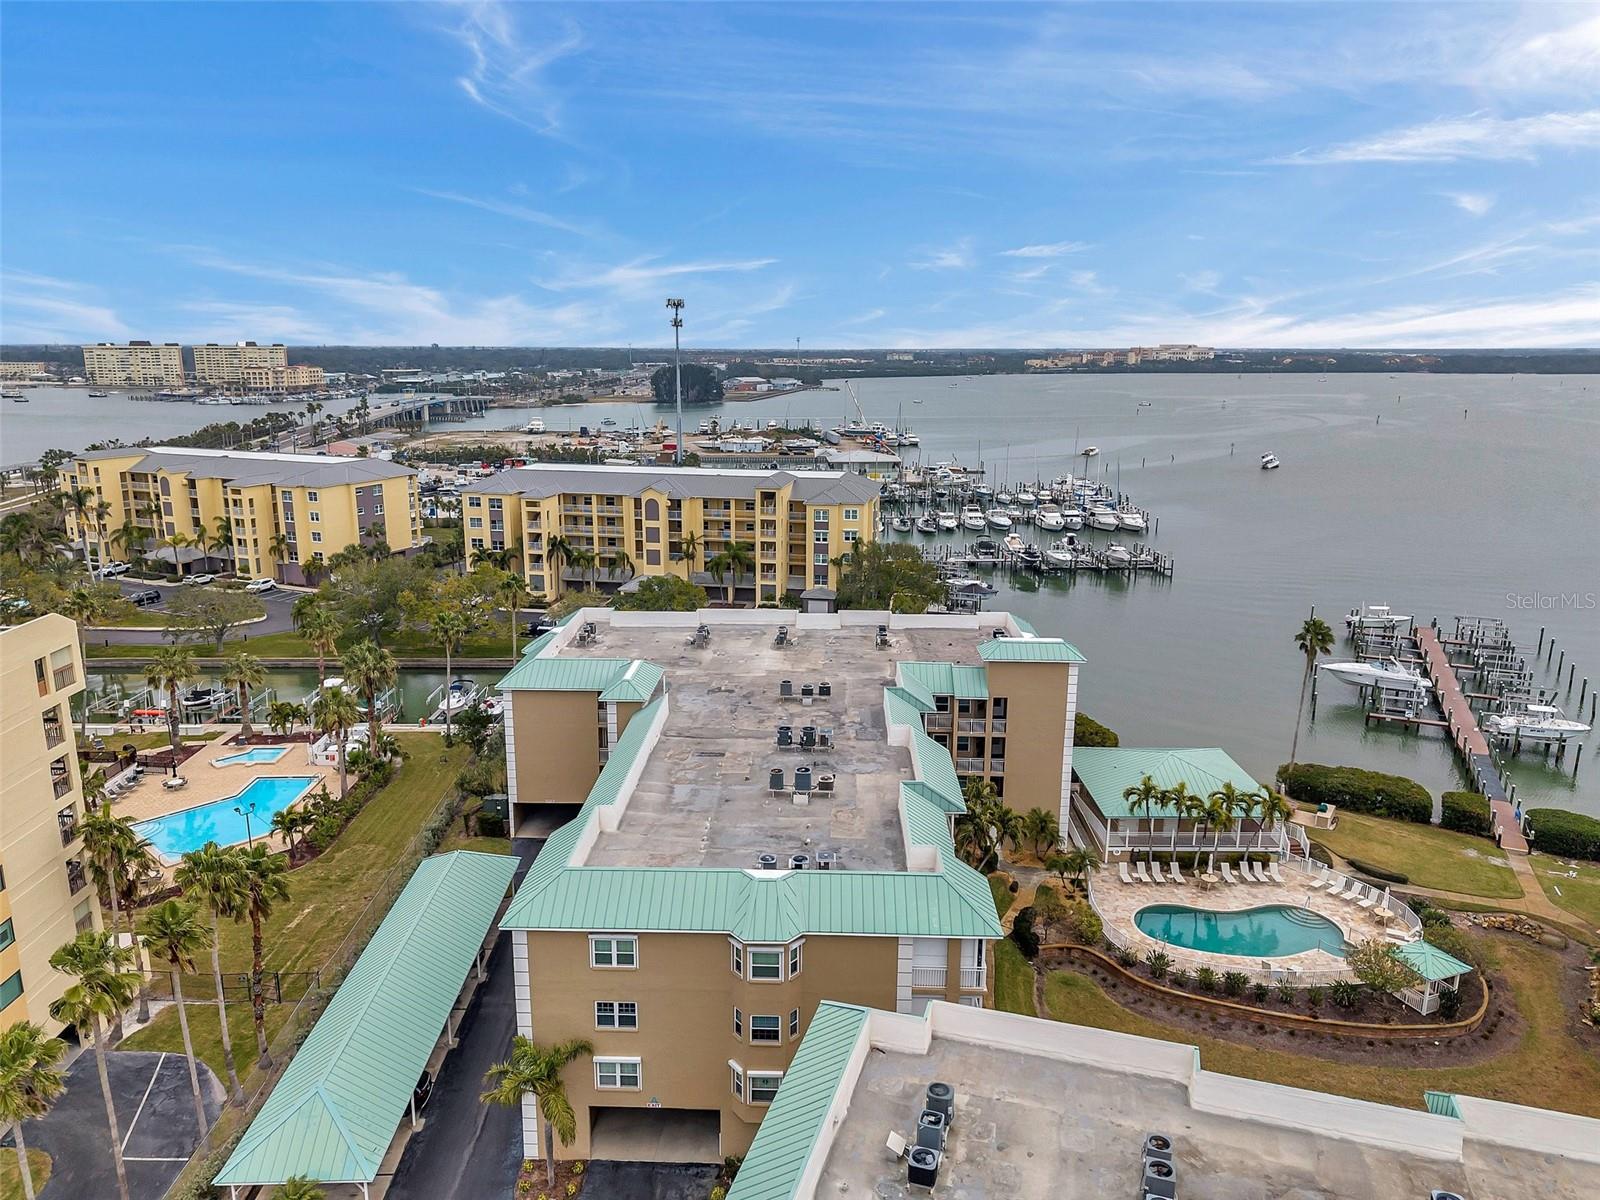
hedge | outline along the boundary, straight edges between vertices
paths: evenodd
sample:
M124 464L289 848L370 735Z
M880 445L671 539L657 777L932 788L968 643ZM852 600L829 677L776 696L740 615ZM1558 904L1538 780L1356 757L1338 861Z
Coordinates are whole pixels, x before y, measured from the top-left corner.
M1431 823L1433 804L1431 794L1421 785L1405 777L1353 768L1307 763L1280 767L1277 774L1280 784L1301 804L1329 803L1351 811L1424 824Z
M1406 874L1387 868L1377 866L1355 858L1347 858L1346 860L1351 868L1357 872L1389 883L1402 885L1409 884L1409 878Z
M1076 712L1074 724L1074 744L1079 746L1100 747L1119 747L1119 737L1116 732L1080 712Z
M1491 836L1492 830L1489 800L1484 796L1470 791L1451 791L1441 794L1441 827L1448 830L1487 837Z
M1600 819L1565 810L1548 808L1526 810L1526 819L1533 833L1532 844L1535 849L1550 854L1600 861Z

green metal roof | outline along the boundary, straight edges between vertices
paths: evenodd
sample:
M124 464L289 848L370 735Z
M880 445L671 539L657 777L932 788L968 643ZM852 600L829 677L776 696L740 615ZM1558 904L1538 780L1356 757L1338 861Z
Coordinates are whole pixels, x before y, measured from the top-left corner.
M908 689L897 687L884 688L886 717L889 725L896 724L917 727L921 725L921 713L934 710L931 701L925 705Z
M919 722L911 731L911 750L917 776L922 781L936 790L940 795L958 802L962 802L962 789L949 751L924 732Z
M642 703L648 700L664 676L664 670L656 664L641 660L634 660L599 694L599 700L608 702L627 701Z
M507 690L603 691L629 668L635 660L612 658L557 658L525 657L498 683L498 689Z
M1053 662L1082 663L1087 660L1074 646L1058 638L1023 637L989 639L978 646L980 657L986 662Z
M519 864L515 856L456 851L422 861L218 1175L216 1185L277 1184L299 1174L321 1182L369 1182L374 1179L424 1068Z
M1472 967L1426 941L1416 940L1401 944L1396 947L1396 956L1429 982L1437 982L1472 972Z
M1461 1115L1455 1094L1431 1090L1424 1091L1424 1098L1427 1111L1435 1115L1460 1119Z
M812 1157L850 1062L859 1048L868 1017L866 1009L825 1000L819 1004L802 1041L782 1079L778 1093L763 1119L727 1200L791 1200Z
M1187 784L1189 791L1204 796L1230 782L1242 792L1258 791L1261 785L1238 765L1226 752L1218 748L1195 748L1075 747L1072 759L1073 772L1102 814L1108 819L1161 818L1161 811L1134 814L1123 796L1125 789L1138 786L1147 774L1160 788L1171 788L1181 781Z
M914 687L932 695L949 695L959 699L987 699L989 695L987 673L982 667L958 665L946 662L903 662L898 664L902 686Z

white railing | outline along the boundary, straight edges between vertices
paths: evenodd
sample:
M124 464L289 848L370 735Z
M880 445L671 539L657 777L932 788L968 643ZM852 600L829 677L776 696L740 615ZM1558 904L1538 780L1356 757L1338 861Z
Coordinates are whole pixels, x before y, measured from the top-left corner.
M947 981L948 972L946 967L921 967L913 966L912 971L912 987L930 987L945 988Z
M1297 857L1290 860L1293 866L1324 882L1333 881L1336 886L1324 888L1324 894L1345 896L1354 905L1368 899L1374 900L1369 910L1375 914L1384 913L1403 931L1407 941L1421 936L1421 921L1410 908L1383 889L1356 880L1311 859Z
M961 967L960 972L960 984L962 988L967 990L982 989L986 987L986 967Z
M1171 831L1128 831L1112 829L1108 834L1107 853L1146 851L1187 854L1270 852L1282 857L1290 853L1291 838L1279 826L1263 830L1236 830L1219 833L1200 830L1179 830L1175 842Z

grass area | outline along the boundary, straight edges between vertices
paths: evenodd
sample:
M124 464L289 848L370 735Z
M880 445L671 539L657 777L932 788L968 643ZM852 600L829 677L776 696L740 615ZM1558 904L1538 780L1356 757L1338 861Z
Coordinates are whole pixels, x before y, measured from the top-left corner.
M242 645L258 658L301 658L314 662L316 653L297 633L284 632L253 635L246 625L243 643L231 638L224 647L223 656ZM458 661L475 658L509 658L511 653L509 624L504 617L499 617L465 640L453 657ZM417 658L444 659L443 651L427 632L404 630L385 639L384 645L401 660ZM149 657L154 647L150 644L116 643L96 646L91 641L86 653L91 661ZM213 645L208 642L196 651L203 657L216 657ZM351 645L358 639L352 636L342 640L341 645ZM518 652L527 640L518 635Z
M993 961L995 976L995 1005L998 1010L1032 1016L1037 1016L1034 995L1034 969L1010 938L994 942Z
M1600 866L1584 863L1576 863L1576 878L1565 877L1572 868L1564 861L1542 853L1532 853L1530 861L1542 889L1552 903L1575 916L1591 930L1600 929Z
M0 1200L22 1200L23 1193L20 1169L14 1147L6 1147L0 1154ZM52 1172L52 1160L46 1152L30 1147L27 1152L31 1177L36 1196L43 1189Z
M1524 893L1504 855L1490 840L1418 824L1389 820L1361 814L1339 812L1336 830L1309 830L1312 838L1343 858L1352 858L1407 876L1411 884L1491 898L1518 898Z
M1003 919L1010 908L1014 897L1010 890L1010 879L1002 873L997 872L988 876L988 881L996 909L997 918Z
M510 838L498 838L462 835L457 827L440 845L435 853L443 853L460 850L499 854L510 854L512 849Z
M221 1042L219 1021L214 1003L196 1003L193 996L187 1006L191 1036L197 1056L207 1064L226 1089L227 1078ZM119 1049L183 1053L182 1035L175 1008L170 1006L157 1013L150 1024L125 1038L119 1045ZM247 1001L230 1001L228 1012L230 1033L240 1078L248 1089L258 1054L251 1009ZM294 1008L293 1004L267 1004L263 1013L269 1045Z
M1521 940L1498 942L1492 948L1527 1025L1516 1048L1484 1062L1460 1067L1411 1068L1331 1062L1310 1056L1232 1043L1171 1027L1118 1006L1092 979L1069 972L1055 971L1047 978L1045 997L1050 1018L1199 1046L1203 1067L1221 1073L1343 1095L1410 1108L1422 1108L1424 1090L1435 1089L1600 1117L1600 1060L1567 1033L1568 1019L1560 993L1561 962L1553 953Z

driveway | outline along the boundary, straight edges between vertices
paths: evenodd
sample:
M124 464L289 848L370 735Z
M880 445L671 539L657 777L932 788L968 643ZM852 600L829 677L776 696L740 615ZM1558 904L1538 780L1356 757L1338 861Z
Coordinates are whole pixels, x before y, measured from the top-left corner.
M266 620L232 629L226 638L230 642L249 639L271 633L293 631L292 604L303 592L280 588L257 596L265 604ZM96 644L163 644L166 640L164 631L156 628L88 630L86 636L88 657L93 657L93 650ZM141 610L147 612L161 612L167 609L167 600L184 586L174 584L155 587L164 599ZM155 586L145 583L131 583L119 578L118 583L125 596Z
M591 1161L585 1173L584 1192L611 1200L705 1200L717 1179L720 1167L716 1165Z
M198 1141L186 1064L181 1055L154 1052L112 1051L107 1056L108 1073L123 1140L126 1169L133 1200L160 1200L182 1168ZM66 1090L45 1118L29 1121L24 1129L29 1147L47 1151L53 1159L53 1173L39 1200L97 1200L116 1196L117 1190L103 1099L93 1053L83 1053L68 1070ZM203 1062L199 1067L209 1121L216 1120L223 1089ZM7 1154L14 1154L9 1133L4 1140Z

